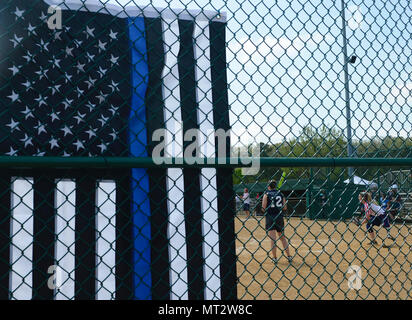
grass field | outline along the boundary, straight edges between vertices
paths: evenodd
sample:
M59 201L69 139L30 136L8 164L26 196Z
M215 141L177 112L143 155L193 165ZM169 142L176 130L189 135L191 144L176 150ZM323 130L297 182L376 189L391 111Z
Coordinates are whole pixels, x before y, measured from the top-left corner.
M392 236L396 237L396 241L383 242L393 244L390 249L382 247L385 230L378 230L378 245L374 246L369 245L366 238L365 227L359 228L354 223L318 221L296 218L285 219L286 228L285 233L290 242L291 254L295 257L292 263L288 262L283 252L280 241L277 242L282 251L277 253L279 260L276 265L270 258L270 240L266 234L264 217L252 217L247 219L243 216L238 216L235 220L236 239L238 286L238 299L401 299L412 299L412 270L411 266L412 258L411 246L412 242L411 225L394 225L391 231ZM360 290L349 289L348 280L351 274L347 273L349 266L358 265L362 272L362 286Z

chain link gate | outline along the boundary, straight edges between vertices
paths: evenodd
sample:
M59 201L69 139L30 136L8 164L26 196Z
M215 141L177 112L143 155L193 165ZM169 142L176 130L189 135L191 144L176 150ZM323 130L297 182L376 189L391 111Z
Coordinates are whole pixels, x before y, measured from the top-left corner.
M411 94L412 6L408 0L379 1L365 0L224 1L36 0L2 0L0 7L0 103L1 108L0 173L0 298L8 299L411 299L411 271L412 149ZM286 200L278 206L282 218L272 217L280 233L267 232L270 209L264 210L271 180ZM269 235L278 237L276 259ZM367 203L361 205L358 196L361 192ZM371 241L372 222L377 243ZM282 246L286 240L291 259ZM364 219L370 213L380 218Z

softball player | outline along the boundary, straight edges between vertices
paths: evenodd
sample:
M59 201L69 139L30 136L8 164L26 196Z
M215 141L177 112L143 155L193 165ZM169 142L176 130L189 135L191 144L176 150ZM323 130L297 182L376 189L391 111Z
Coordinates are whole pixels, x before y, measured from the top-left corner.
M262 207L265 212L266 220L266 229L271 240L272 248L273 260L276 264L277 260L277 252L276 245L277 235L281 241L287 255L288 261L291 262L292 258L290 254L288 243L284 234L284 223L282 211L287 211L286 199L280 191L276 190L276 184L272 181L269 185L268 189L263 197L262 203Z
M366 218L363 222L363 224L366 223L366 230L369 234L371 240L370 244L377 244L375 232L373 228L375 226L379 226L383 225L383 226L387 232L387 238L392 240L396 240L390 235L390 225L388 216L384 209L378 205L372 202L372 198L370 193L366 192L361 192L358 197L361 204L363 204Z

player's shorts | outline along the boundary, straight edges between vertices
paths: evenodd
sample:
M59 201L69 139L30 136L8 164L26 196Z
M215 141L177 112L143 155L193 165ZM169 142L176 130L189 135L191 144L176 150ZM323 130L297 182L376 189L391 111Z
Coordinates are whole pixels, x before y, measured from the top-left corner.
M245 203L244 205L243 203L243 210L246 211L250 211L250 204Z
M387 214L383 214L385 215L378 215L374 216L367 222L366 227L368 233L369 231L369 233L373 232L373 226L378 226L383 225L384 228L388 228L390 227L389 218Z
M278 232L283 232L284 228L284 222L283 215L281 214L274 215L270 214L267 214L266 217L266 230L268 231L275 230Z

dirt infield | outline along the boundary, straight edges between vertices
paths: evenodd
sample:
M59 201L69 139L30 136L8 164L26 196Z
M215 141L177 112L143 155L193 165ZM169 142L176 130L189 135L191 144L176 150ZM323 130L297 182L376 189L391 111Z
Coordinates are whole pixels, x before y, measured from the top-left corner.
M317 221L297 218L285 219L286 228L285 233L290 242L291 253L294 257L293 262L289 263L283 253L283 247L278 254L279 261L275 264L270 258L269 253L271 244L265 230L265 221L263 217L252 217L246 220L244 216L238 216L235 220L235 230L237 235L236 246L237 255L238 299L412 299L412 271L411 267L412 257L411 246L412 242L411 225L394 225L391 231L392 236L396 237L396 241L381 241L386 234L385 230L378 230L378 245L374 246L369 245L367 240L364 225L361 229L352 223ZM362 286L360 290L349 289L348 281L352 274L348 274L348 268L355 265L360 266L362 273ZM382 247L383 243L388 244L393 243L390 249ZM281 246L280 240L277 246Z

